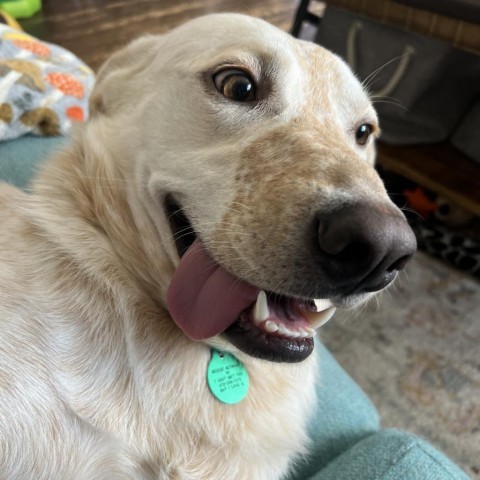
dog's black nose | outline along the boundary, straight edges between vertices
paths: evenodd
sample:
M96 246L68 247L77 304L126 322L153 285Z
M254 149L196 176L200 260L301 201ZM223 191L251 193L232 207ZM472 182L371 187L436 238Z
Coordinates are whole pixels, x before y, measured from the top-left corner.
M332 282L339 288L350 293L360 293L377 291L385 287L395 278L398 271L403 269L416 251L416 238L402 213L393 206L368 203L356 203L356 204L344 206L327 215L318 215L318 242L320 249L320 262L324 271Z

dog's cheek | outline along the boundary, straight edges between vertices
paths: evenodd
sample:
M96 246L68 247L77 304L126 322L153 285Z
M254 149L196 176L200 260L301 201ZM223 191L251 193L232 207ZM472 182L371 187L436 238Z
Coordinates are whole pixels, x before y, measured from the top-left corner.
M314 235L312 231L316 202L321 200L314 186L304 179L290 178L280 174L274 177L262 176L237 188L237 195L216 230L214 245L216 259L237 275L251 282L277 291L279 285L285 283L285 279L294 273L299 276L306 275L310 265L309 261Z
M302 165L296 162L294 140L288 138L288 133L282 129L252 143L239 155L242 159L235 176L235 187L236 195L215 233L215 254L217 259L235 274L256 284L271 285L283 282L286 275L294 271L296 262L298 272L302 261L298 257L304 255L309 220L313 215L312 209L319 198L317 187L311 180L312 170L312 155L305 155ZM278 147L284 143L285 148Z

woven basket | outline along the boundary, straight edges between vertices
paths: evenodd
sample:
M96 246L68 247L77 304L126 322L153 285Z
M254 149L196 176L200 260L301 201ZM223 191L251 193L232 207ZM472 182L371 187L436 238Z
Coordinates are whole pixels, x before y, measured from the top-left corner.
M478 54L480 54L480 25L419 9L388 0L328 0L328 5L336 6L371 18L386 24L402 28L406 31L422 34L432 38L444 41L457 48Z

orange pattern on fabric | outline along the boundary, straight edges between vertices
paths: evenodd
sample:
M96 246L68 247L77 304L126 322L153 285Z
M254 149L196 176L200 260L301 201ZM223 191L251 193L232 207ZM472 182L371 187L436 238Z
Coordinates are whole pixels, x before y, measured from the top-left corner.
M43 57L47 57L51 55L51 50L45 45L39 42L28 40L20 39L16 39L11 42L19 48L30 51L36 55Z
M66 95L77 97L79 99L83 98L84 94L84 86L77 80L72 76L68 74L62 73L57 73L53 72L46 75L46 81Z
M78 106L72 106L66 109L66 114L68 118L74 121L80 121L78 122L84 121L85 117L84 112L82 108Z

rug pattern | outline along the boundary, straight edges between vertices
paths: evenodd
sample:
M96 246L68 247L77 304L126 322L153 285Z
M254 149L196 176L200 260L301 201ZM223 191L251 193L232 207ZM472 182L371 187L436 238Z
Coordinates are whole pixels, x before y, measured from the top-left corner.
M427 439L450 457L474 479L480 478L480 283L475 279L423 253L418 253L407 270L393 286L354 315L339 315L322 329L321 338L343 366L368 394L381 413L383 427L395 427L411 431Z

